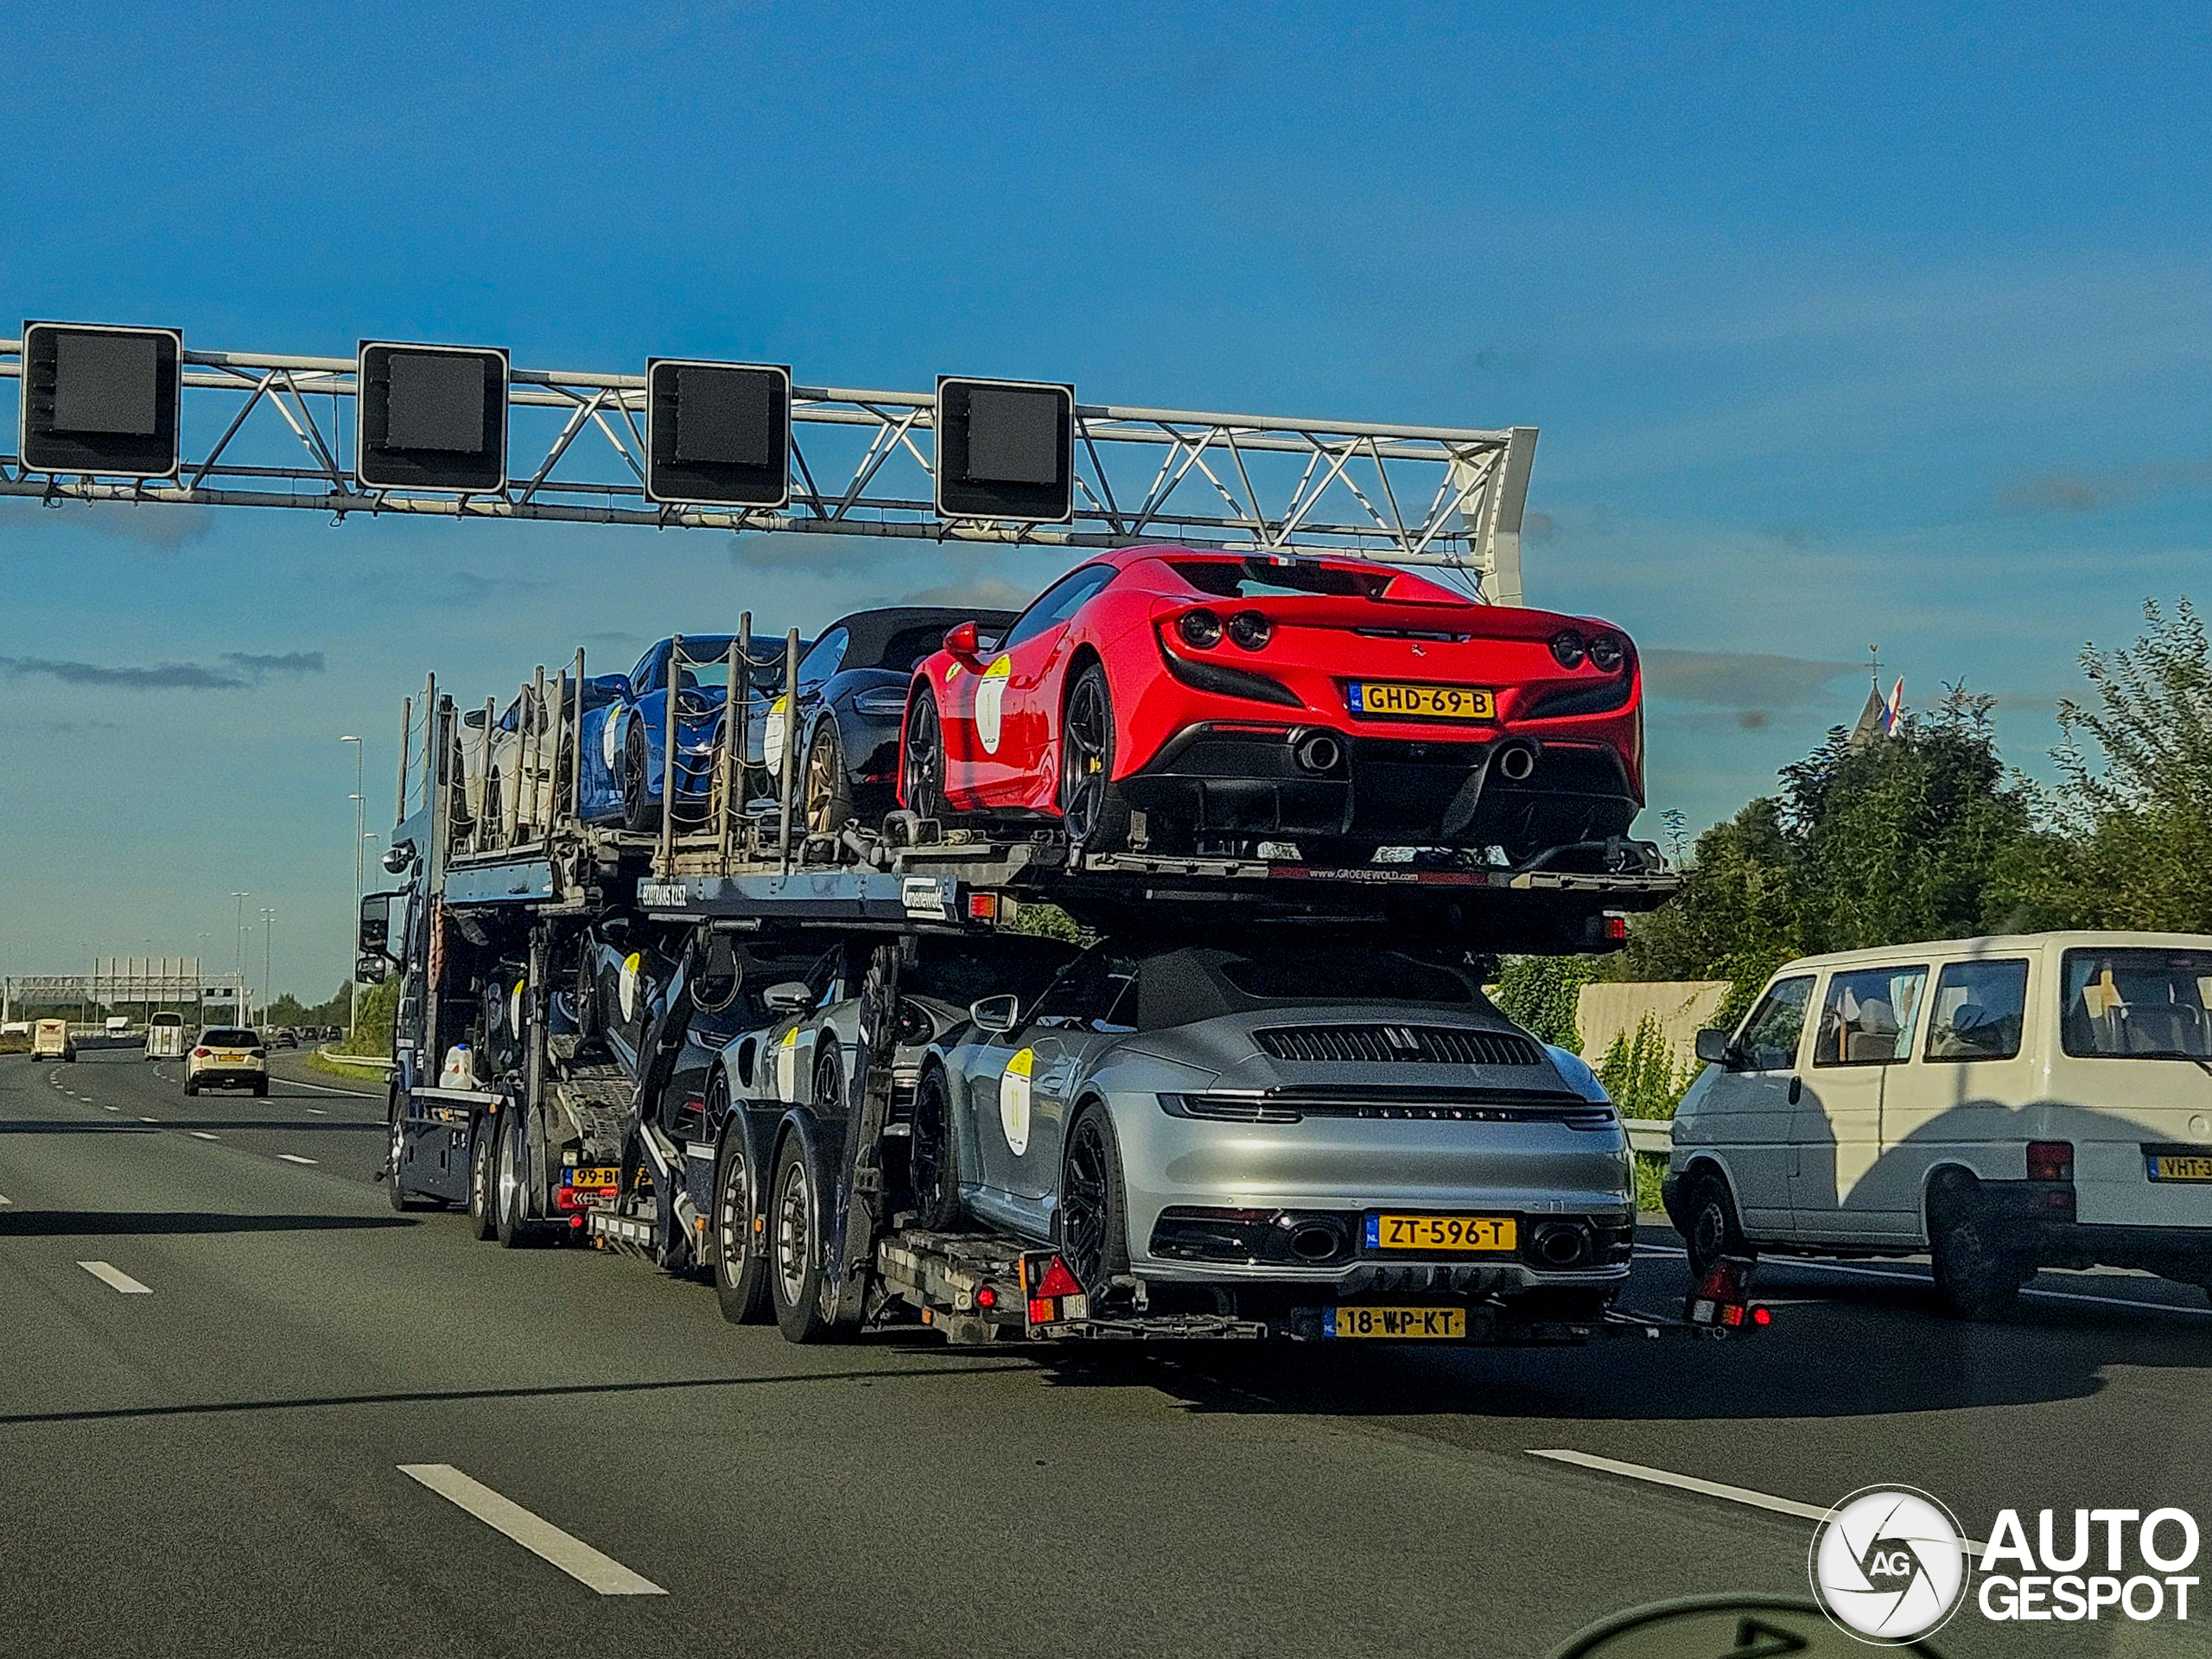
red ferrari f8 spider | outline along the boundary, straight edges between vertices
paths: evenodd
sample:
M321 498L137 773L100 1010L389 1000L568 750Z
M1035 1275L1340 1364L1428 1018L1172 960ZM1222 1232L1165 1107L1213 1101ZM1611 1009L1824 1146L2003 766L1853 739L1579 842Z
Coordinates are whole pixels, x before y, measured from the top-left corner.
M1623 836L1643 802L1641 682L1636 652L1622 631L1589 619L1474 602L1408 570L1346 558L1281 559L1157 545L1104 553L1052 584L995 640L964 623L915 670L901 737L900 802L923 817L966 812L1002 821L1059 820L1078 849L1187 851L1269 838L1295 839L1307 860L1384 846L1503 848L1516 864L1542 852Z

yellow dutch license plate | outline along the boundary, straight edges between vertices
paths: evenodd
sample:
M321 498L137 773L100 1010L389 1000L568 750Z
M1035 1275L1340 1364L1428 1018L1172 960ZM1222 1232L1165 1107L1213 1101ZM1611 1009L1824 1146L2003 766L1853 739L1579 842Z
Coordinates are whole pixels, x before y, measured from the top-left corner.
M249 1058L244 1052L230 1051L218 1051L213 1057L214 1064L227 1065L242 1065L247 1063Z
M2150 1155L2147 1160L2149 1179L2155 1181L2189 1183L2212 1183L2212 1154L2162 1154Z
M1496 693L1487 689L1430 684L1392 683L1351 683L1347 690L1348 706L1354 714L1450 721L1489 721L1496 719Z
M612 1188L619 1184L620 1170L613 1166L595 1167L580 1166L570 1171L572 1188Z
M1404 1306L1337 1306L1330 1309L1323 1334L1334 1338L1401 1340L1464 1339L1467 1332L1466 1309Z
M1514 1217L1430 1216L1378 1214L1368 1217L1366 1243L1370 1250L1511 1252L1517 1248L1517 1225Z

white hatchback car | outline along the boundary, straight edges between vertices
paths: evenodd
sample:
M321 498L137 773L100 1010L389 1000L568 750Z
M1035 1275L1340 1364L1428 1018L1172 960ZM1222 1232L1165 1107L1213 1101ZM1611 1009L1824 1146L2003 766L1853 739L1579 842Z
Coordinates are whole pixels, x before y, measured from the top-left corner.
M2001 1313L2038 1266L2136 1268L2212 1290L2212 937L2122 932L2060 932L1905 945L1798 960L1777 971L1738 1031L1700 1033L1697 1054L1707 1064L1679 1108L1663 1195L1699 1268L1721 1254L1931 1255L1938 1291L1965 1318Z

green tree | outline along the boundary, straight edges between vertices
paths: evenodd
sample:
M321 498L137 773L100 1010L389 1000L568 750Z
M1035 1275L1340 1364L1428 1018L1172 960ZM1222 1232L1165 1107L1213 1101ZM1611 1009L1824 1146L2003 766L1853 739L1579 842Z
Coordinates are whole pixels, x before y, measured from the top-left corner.
M1582 1044L1577 1027L1580 988L1595 976L1594 963L1589 957L1510 957L1503 963L1492 995L1496 1005L1510 1019L1539 1039L1580 1053Z
M1783 770L1779 795L1758 798L1698 838L1681 893L1666 908L1640 921L1630 935L1628 970L1640 979L1727 979L1732 988L1720 1017L1734 1018L1777 965L1796 956L1916 940L1973 936L2011 918L2018 901L1997 876L2031 831L2033 796L2002 764L1987 718L1993 700L1954 686L1929 715L1908 718L1891 736L1855 745L1840 727L1809 757Z
M2010 860L2002 875L2025 925L2109 927L2212 932L2212 663L2205 622L2185 597L2167 614L2155 601L2145 603L2145 632L2132 646L2107 652L2088 646L2079 657L2089 696L2059 704L2064 741L2054 753L2061 779L2050 796L2047 827Z

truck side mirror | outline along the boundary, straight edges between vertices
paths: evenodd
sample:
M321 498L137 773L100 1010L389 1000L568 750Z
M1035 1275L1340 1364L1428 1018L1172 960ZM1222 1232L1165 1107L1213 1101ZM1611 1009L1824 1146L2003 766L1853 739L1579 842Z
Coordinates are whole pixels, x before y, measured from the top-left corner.
M357 957L354 970L354 980L364 984L378 984L388 977L391 967L388 958L381 955L364 954Z
M1731 1042L1731 1033L1725 1029L1706 1028L1697 1032L1694 1043L1695 1057L1702 1063L1718 1065L1729 1070L1736 1069L1741 1058Z
M388 958L391 931L390 906L392 895L389 893L366 894L361 899L357 938L357 949L363 957L372 955Z
M981 1031L992 1035L1004 1034L1014 1029L1019 1021L1020 1004L1018 996L1013 994L1003 994L981 998L969 1005L969 1018Z

